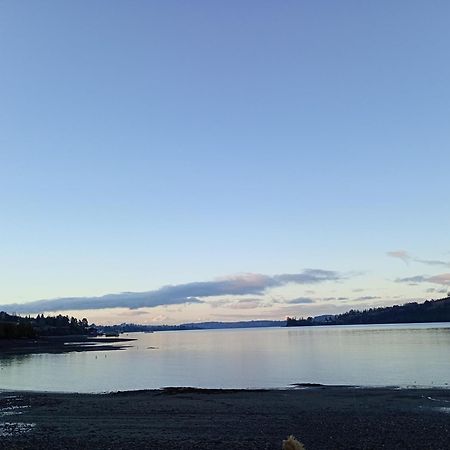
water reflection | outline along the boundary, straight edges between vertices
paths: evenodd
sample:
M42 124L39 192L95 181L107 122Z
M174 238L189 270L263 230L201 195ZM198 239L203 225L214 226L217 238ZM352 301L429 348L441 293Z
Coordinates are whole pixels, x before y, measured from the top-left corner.
M92 392L115 390L157 388L167 386L230 387L240 388L257 387L285 387L292 383L348 384L356 385L447 386L450 374L450 324L377 325L335 326L263 329L177 331L148 334L129 334L138 339L129 349L123 351L11 356L0 358L0 388Z
M6 366L14 364L14 365L18 365L22 363L26 360L30 358L31 358L32 355L28 354L10 355L12 354L5 355L1 355L0 353L0 370L5 366L6 368Z

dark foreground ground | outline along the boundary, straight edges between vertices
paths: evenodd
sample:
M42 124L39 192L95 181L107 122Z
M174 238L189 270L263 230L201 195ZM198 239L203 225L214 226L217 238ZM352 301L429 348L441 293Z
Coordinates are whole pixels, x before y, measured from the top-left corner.
M0 449L228 449L281 449L281 440L292 433L304 443L307 450L364 449L450 449L450 390L425 390L365 389L338 387L317 387L297 390L265 391L173 389L116 393L103 395L87 394L22 393L0 392Z

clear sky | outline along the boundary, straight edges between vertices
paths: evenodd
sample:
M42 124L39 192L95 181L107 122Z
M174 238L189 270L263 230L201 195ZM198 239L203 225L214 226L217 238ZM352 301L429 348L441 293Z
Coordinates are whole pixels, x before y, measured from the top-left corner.
M99 322L175 323L200 320L281 319L288 315L313 315L443 296L450 288L450 133L450 2L442 1L242 1L45 0L35 1L0 0L0 309L21 312L62 311Z

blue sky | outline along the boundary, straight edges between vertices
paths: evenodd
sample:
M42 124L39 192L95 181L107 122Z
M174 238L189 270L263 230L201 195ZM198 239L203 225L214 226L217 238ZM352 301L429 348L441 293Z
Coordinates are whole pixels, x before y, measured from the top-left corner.
M165 304L129 309L134 303L125 295L121 307L66 311L111 323L123 318L143 322L251 318L282 318L287 314L308 315L441 296L450 286L449 193L450 33L448 26L450 5L445 1L239 2L55 1L23 2L0 1L0 267L0 306L59 298L80 298L99 304L98 297L124 292L159 298L161 288L232 280L306 273L307 269L331 271L340 275L311 285L293 282L261 286L258 292L199 297L192 291L191 302ZM291 303L297 299L307 299L311 302Z

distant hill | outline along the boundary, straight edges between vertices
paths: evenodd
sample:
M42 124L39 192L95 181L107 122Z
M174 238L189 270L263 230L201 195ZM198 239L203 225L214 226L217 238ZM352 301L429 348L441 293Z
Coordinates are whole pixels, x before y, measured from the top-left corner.
M123 323L119 325L103 326L99 326L99 329L104 332L109 332L113 331L118 332L143 332L164 331L187 330L214 329L241 328L251 328L274 327L282 327L286 326L286 321L262 320L254 320L252 321L224 322L210 321L212 322L189 323L185 323L178 325L144 325L128 323Z
M286 325L286 321L262 320L254 320L250 321L226 322L221 322L213 321L209 322L193 323L182 324L187 327L194 327L197 329L215 329L238 328L251 328L274 327L280 327Z
M327 316L327 320L321 321L315 321L315 318L300 319L287 317L287 326L337 325L364 324L410 323L433 322L450 322L450 297L437 300L428 300L422 303L412 302L400 306L396 305L388 307L372 308L363 311L355 310L351 310L343 314L332 316Z

